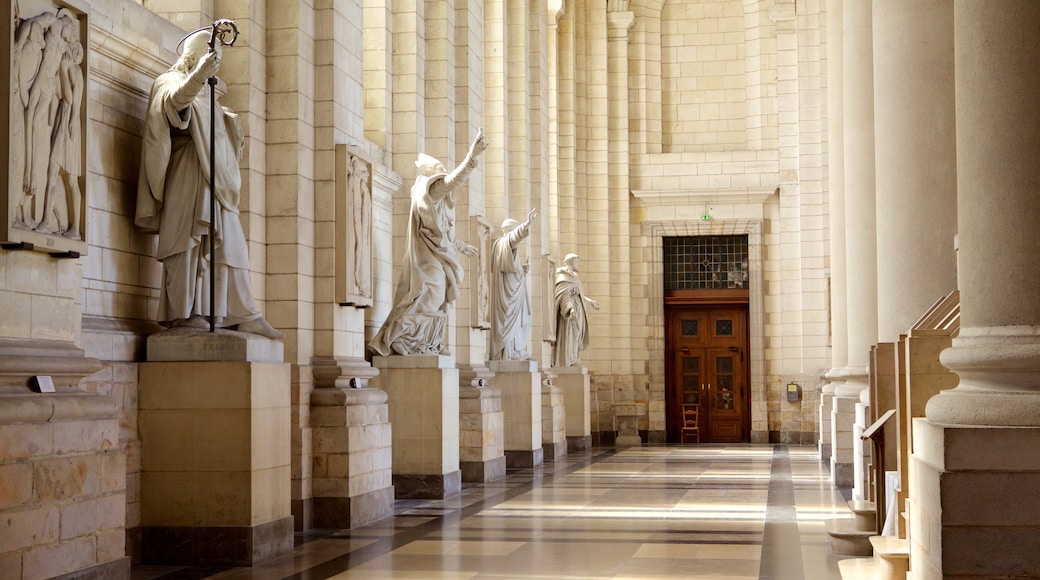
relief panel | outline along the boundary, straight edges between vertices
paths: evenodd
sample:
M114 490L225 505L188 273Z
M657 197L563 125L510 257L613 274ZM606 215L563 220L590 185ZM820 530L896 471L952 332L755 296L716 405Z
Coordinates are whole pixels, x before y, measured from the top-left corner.
M34 249L65 257L78 257L86 252L86 131L87 113L86 86L88 66L88 15L83 5L65 0L24 0L0 5L0 12L10 25L5 29L3 42L9 47L8 70L2 76L8 85L10 106L5 114L10 138L0 145L9 160L6 166L7 196L0 212L0 240L6 248Z

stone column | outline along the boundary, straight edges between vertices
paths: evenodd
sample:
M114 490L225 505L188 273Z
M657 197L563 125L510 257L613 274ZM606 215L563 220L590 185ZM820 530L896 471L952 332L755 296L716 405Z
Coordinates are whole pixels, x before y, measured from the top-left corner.
M832 417L832 476L839 487L851 487L853 483L853 446L861 444L852 434L855 420L855 406L862 391L867 388L867 368L870 347L877 340L877 314L875 218L874 134L873 119L872 24L871 5L866 2L851 2L843 4L843 79L846 261L847 275L848 366L840 372L847 382L836 388Z
M608 100L607 153L609 179L607 189L609 231L609 260L606 265L610 281L610 305L606 312L611 328L610 338L611 352L609 367L615 393L621 392L621 400L650 404L649 391L644 387L637 389L634 385L647 385L646 381L639 382L634 379L635 364L632 358L632 330L630 236L626 235L630 226L629 141L629 32L635 21L635 14L629 10L629 0L607 0L607 96ZM655 403L663 413L664 400ZM648 423L643 423L642 428L648 429Z
M831 419L835 389L845 382L840 372L848 362L847 286L846 263L844 179L843 48L843 0L828 0L826 7L826 17L828 137L828 178L830 225L831 285L830 292L831 314L831 341L832 367L825 375L829 383L822 387L819 413L820 437L819 449L821 461L830 464L833 438Z
M956 181L957 177L954 114L953 5L947 0L932 0L910 3L900 0L874 0L874 75L876 164L878 340L895 341L937 300L956 288L956 257L953 240L957 232Z
M874 72L877 208L878 345L876 350L874 408L868 421L897 406L900 380L896 373L902 373L893 343L917 321L937 299L956 289L956 257L953 240L957 230L956 181L956 137L954 113L953 4L946 0L932 0L910 3L897 0L874 0ZM908 447L907 430L899 428L905 417L886 423L886 461L888 468L906 474L907 466L899 464L900 450ZM887 508L901 513L905 507L899 502Z
M911 472L911 538L932 538L924 546L915 541L911 550L911 568L922 578L965 576L1012 577L1040 575L1040 502L1036 493L1040 458L1040 302L1037 298L1036 279L1040 269L1040 203L1036 188L1040 180L1040 80L1035 67L1040 57L1040 35L1036 35L1040 4L1029 0L1010 0L995 4L958 0L954 3L958 191L959 275L961 332L941 355L941 362L960 376L960 386L931 398L926 409L927 418L914 421L914 454Z

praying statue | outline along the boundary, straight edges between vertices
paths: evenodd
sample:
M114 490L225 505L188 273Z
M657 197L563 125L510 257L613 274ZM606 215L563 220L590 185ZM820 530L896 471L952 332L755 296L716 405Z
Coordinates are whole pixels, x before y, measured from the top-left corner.
M394 304L382 327L368 344L368 354L373 355L449 354L444 339L448 308L458 297L460 284L463 279L462 256L477 256L477 248L458 240L455 235L455 189L468 178L488 144L481 129L473 142L463 162L450 173L440 161L426 154L420 154L416 163L418 174L411 190L411 204L409 212L404 261L394 296Z
M491 255L490 322L491 326L490 341L490 360L525 360L529 358L527 347L531 324L531 310L527 289L527 277L529 266L521 263L517 248L520 242L529 236L531 223L537 215L537 209L531 209L525 222L521 223L513 219L506 219L502 224L502 236L495 240Z
M597 310L601 307L598 302L584 295L581 281L579 277L580 259L578 255L571 253L564 258L564 266L556 268L554 284L554 304L556 312L556 341L553 351L553 367L563 367L574 366L579 363L580 351L589 347L588 322L586 304Z
M209 328L207 317L211 311L218 327L280 339L284 336L262 317L252 297L246 239L238 216L241 180L239 161L243 146L243 133L237 115L217 103L215 123L211 123L210 90L203 90L208 78L216 76L221 62L221 42L210 43L210 28L194 32L184 39L181 53L174 66L154 80L146 113L135 223L147 233L158 233L157 259L163 263L157 321L169 327ZM210 264L210 151L211 135L215 143L214 190L214 263ZM209 284L215 282L215 304L209 304Z

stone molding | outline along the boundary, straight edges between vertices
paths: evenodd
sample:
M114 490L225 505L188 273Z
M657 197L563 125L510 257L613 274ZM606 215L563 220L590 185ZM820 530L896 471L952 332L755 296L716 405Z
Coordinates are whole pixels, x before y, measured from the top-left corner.
M86 376L101 370L102 363L96 359L84 357L84 351L73 344L54 341L0 339L0 387L23 387L27 389L31 378L40 375L51 376L57 387L74 387Z

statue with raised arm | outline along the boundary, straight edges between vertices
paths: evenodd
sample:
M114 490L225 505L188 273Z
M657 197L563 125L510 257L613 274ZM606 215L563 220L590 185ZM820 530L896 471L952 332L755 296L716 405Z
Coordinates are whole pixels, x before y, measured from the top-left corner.
M581 281L579 277L580 259L578 255L571 253L564 258L564 266L556 268L554 284L554 304L556 312L556 341L553 351L553 367L565 367L579 364L581 351L589 347L588 322L586 304L599 311L599 302L584 295Z
M502 234L493 244L491 258L491 279L489 315L491 327L490 340L490 360L524 360L529 358L526 347L530 335L531 319L531 310L527 289L527 274L530 266L521 263L517 250L519 243L530 235L530 223L537 217L537 209L530 209L526 222L520 223L513 219L506 219L502 224Z
M238 216L241 179L239 160L243 145L243 134L237 115L218 104L212 135L216 150L213 180L215 192L214 224L215 256L212 265L209 258L211 105L209 89L202 90L208 79L218 73L221 57L221 42L210 43L209 27L186 36L180 56L172 68L154 81L146 114L135 223L147 232L158 233L157 259L163 263L157 319L164 325L208 329L210 276L215 279L215 304L211 305L217 326L279 339L284 336L263 319L252 297L246 241Z
M481 129L462 163L450 173L441 161L422 153L416 162L418 174L411 190L411 200L406 237L405 256L394 297L394 305L380 330L368 344L368 353L377 355L447 354L444 335L449 305L457 299L463 275L461 256L477 256L477 248L459 241L455 235L455 188L465 181L476 166L478 158L488 146Z

